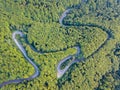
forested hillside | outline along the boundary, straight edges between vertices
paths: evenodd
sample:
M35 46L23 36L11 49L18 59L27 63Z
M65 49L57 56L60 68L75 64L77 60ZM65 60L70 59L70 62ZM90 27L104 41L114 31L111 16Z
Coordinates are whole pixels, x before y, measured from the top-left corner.
M22 44L26 51L28 56L29 56L39 69L40 75L34 79L20 83L16 84L12 84L6 85L0 88L0 90L120 90L120 29L120 0L0 0L0 84L6 81L30 77L35 71L32 65L28 63L28 62L18 48L12 38L12 33L15 31L20 31L24 33L25 37L16 36L17 40ZM72 65L62 77L58 79L57 76L57 66L60 61L64 58L70 55L75 55L77 51L74 47L76 46L80 47L80 54L74 57L77 59L85 58L85 60L76 63ZM69 9L69 11L66 16L63 20L61 26L60 19L62 14Z

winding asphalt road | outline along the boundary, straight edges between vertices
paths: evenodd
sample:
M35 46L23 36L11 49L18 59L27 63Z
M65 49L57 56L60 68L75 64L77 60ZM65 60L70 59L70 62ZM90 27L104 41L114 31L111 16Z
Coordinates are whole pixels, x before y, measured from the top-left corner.
M25 35L20 31L16 31L12 34L12 38L17 46L20 50L28 62L34 67L35 71L35 73L31 76L28 78L19 79L11 80L4 82L1 84L0 83L0 88L8 84L16 83L20 83L24 81L25 80L27 80L28 81L33 79L37 77L38 75L39 77L39 69L35 63L28 57L26 52L22 45L17 41L16 36L16 35L20 35L22 37ZM103 30L104 31L108 34L108 37L102 45L99 45L101 46L90 55L86 58L82 58L79 60L78 60L74 58L73 57L72 55L68 56L59 62L57 68L57 78L61 78L69 68L71 65L77 62L79 62L83 60L85 60L90 57L92 56L100 50L107 42L111 37L108 31L105 31L104 27ZM60 25L63 26L67 27L67 26L63 24L63 20L67 15L68 12L69 14L70 9L67 9L62 15L59 20ZM66 61L70 59L71 58L73 58L71 62L63 69L61 71L61 68L60 68L62 64ZM76 55L79 55L80 53L80 47L76 46L77 47L73 47L77 49L77 51ZM92 27L90 24L86 24L84 25L82 26L88 26ZM97 27L100 28L100 26L96 25L97 26L93 26L93 27ZM32 50L37 51L35 49Z

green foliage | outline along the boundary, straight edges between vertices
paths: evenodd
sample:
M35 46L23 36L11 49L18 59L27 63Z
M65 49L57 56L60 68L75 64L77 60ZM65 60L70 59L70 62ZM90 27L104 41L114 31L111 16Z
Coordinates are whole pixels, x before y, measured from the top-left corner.
M19 84L13 84L2 87L1 90L32 90L95 90L93 89L100 90L112 90L114 89L119 90L120 85L119 70L120 59L119 54L120 54L119 50L120 34L119 36L120 30L120 0L0 0L0 83L5 81L12 80L19 78L25 78L30 76L34 73L34 69L25 59L21 53L16 46L12 39L12 33L17 30L21 30L26 35L25 39L18 37L17 38L22 44L27 51L28 56L33 59L33 60L39 68L40 72L40 76L30 81L25 81ZM58 80L56 76L57 72L56 67L60 60L69 55L73 55L77 52L73 47L79 44L82 54L75 58L85 57L89 57L86 61L81 62L74 65L69 69L61 80ZM59 21L60 16L67 8L71 8L71 11L68 13L63 22L65 24L70 26L64 27L60 26ZM114 37L111 38L96 52L95 51L104 43L109 36L106 32L109 30ZM43 54L33 51L30 47L30 45L34 47L38 51L47 52ZM94 55L90 55L95 52ZM92 24L92 26L89 25Z

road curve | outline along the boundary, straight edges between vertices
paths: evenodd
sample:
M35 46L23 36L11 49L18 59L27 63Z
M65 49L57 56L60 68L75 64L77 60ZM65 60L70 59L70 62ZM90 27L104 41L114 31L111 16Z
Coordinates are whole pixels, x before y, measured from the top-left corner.
M57 67L57 78L61 78L73 63L79 62L84 60L84 61L88 59L88 58L92 56L96 53L106 44L108 40L111 40L109 39L113 37L111 36L113 36L109 30L110 29L106 29L105 27L94 24L83 24L80 26L84 25L82 26L96 27L101 29L105 32L106 32L108 36L107 35L107 39L103 42L105 43L103 43L90 55L86 58L82 57L82 58L78 60L76 59L72 60L62 71L60 68L60 67L62 64L63 63L69 59L70 59L70 56L69 56L64 59L60 61ZM63 24L63 20L67 15L70 11L72 9L68 9L64 11L59 20L60 25L64 27L69 27L69 25L65 25ZM77 50L76 56L80 54L80 47L78 46L75 47ZM72 26L74 26L73 24Z
M61 78L69 68L71 65L77 62L78 62L80 61L74 58L74 57L70 55L70 56L65 57L64 59L60 61L57 67L57 78ZM72 59L72 60L62 71L61 69L61 65L66 61L70 59L71 57Z
M22 37L25 35L20 31L16 31L12 34L12 38L17 46L20 50L28 62L34 67L35 71L35 73L31 76L27 78L18 79L12 80L7 81L2 83L1 85L0 83L0 88L8 84L16 83L20 83L24 81L25 80L29 81L30 80L34 79L35 78L40 75L39 74L39 72L40 74L39 69L33 61L28 57L26 52L22 45L17 41L16 36L16 35L20 35Z
M62 77L72 64L73 64L80 61L81 60L76 60L74 57L72 60L65 68L61 70L60 68L63 63L73 57L74 56L69 55L71 56L68 56L63 59L58 63L57 68L57 77L58 79ZM59 20L59 22L61 26L66 26L63 24L63 20L67 15L71 9L68 9L64 11ZM76 56L80 54L80 47L78 46L73 47L77 49L77 51Z
M69 14L70 9L68 9L64 11L59 20L59 22L61 26L64 26L63 21L63 20L67 15L68 12Z
M57 78L61 78L66 72L72 64L73 64L80 61L81 60L77 60L73 57L75 56L73 55L74 56L70 55L66 57L59 62L57 66ZM72 60L65 68L61 70L61 65L65 62L70 59L71 57L72 59ZM75 54L76 56L80 54L80 49L77 45L76 47L73 47L77 49L77 53Z

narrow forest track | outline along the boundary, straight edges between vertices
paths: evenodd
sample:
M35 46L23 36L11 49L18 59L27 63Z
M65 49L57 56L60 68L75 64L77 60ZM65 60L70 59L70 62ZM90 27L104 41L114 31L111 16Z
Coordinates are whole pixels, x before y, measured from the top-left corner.
M95 27L99 28L105 32L106 32L108 36L107 37L105 41L103 41L105 42L101 44L92 54L85 58L83 56L82 58L78 60L78 59L73 58L71 62L63 69L62 70L60 69L61 65L69 59L76 55L79 55L81 50L80 51L80 47L78 46L74 46L72 47L77 49L77 53L76 54L72 56L73 55L70 55L60 61L57 66L57 77L58 79L62 77L72 64L77 63L75 62L80 62L84 60L86 60L90 57L94 55L96 53L102 48L103 48L103 47L107 42L112 37L111 30L108 29L102 26L101 26L94 24L90 24L89 22L89 24L73 25L65 25L63 22L64 19L70 11L72 9L67 9L61 16L59 20L60 25L64 27L79 26L84 26ZM20 31L15 31L14 33L13 31L12 38L17 46L20 50L24 56L27 61L34 67L35 71L35 73L31 76L27 78L26 78L11 80L4 82L1 84L0 83L0 88L8 84L16 83L20 83L24 81L24 80L28 81L33 79L39 76L40 71L39 70L39 69L35 63L28 57L26 51L21 44L17 41L16 36L16 35L20 35L22 37L25 35ZM34 49L30 44L31 49L35 51L36 52L38 52L36 49ZM39 52L40 54L45 54L40 52ZM55 52L57 52L56 50Z

